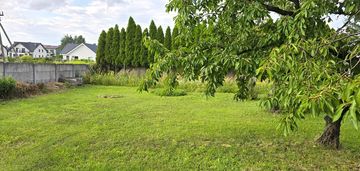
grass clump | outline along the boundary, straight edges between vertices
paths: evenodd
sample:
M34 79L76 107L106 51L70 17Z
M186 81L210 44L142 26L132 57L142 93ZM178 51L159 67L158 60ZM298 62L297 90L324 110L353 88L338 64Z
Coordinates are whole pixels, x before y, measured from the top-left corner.
M101 73L95 72L86 74L83 79L86 84L98 85L111 86L117 86L138 87L144 79L145 77L144 73L136 71L136 69L129 71L121 71L117 73L113 72ZM179 78L175 81L171 79L166 75L165 75L153 89L160 89L158 90L153 90L153 94L154 93L161 96L181 96L188 92L206 92L206 84L200 81L189 81L183 78ZM217 92L220 93L230 93L234 94L238 92L238 88L237 86L236 79L231 77L227 77L224 82L222 86L218 87ZM264 82L256 82L255 87L252 87L250 93L250 99L257 99L259 94L269 94L271 84ZM168 89L171 87L170 84L175 84L177 92L170 92L174 90Z
M122 71L121 71L117 73L113 72L103 73L89 73L84 76L84 83L89 84L97 85L114 86L125 86L134 87L139 86L141 82L144 78L144 76L140 76L134 72Z
M170 97L173 96L171 97L181 96L185 96L187 95L186 91L180 89L170 90L167 88L159 88L151 90L151 94L152 93L159 96L166 96Z

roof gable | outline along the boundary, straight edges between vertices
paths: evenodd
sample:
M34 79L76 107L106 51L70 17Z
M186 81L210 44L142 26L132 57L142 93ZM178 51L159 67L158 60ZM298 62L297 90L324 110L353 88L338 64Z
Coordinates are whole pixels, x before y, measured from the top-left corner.
M85 44L86 46L94 52L96 53L97 49L97 45L95 44Z
M14 42L13 46L10 48L13 48L18 45L20 44L30 51L30 52L34 52L34 51L37 47L42 46L46 51L46 49L41 43L27 42Z
M67 43L69 44L66 44L64 48L62 49L60 53L62 54L66 54L73 50L74 49L80 45L72 43L71 43Z
M95 44L89 44L85 43L79 44L70 43L68 44L64 47L60 53L63 54L67 54L71 52L72 51L73 51L82 45L84 45L88 48L95 53L96 53L97 47L97 45Z

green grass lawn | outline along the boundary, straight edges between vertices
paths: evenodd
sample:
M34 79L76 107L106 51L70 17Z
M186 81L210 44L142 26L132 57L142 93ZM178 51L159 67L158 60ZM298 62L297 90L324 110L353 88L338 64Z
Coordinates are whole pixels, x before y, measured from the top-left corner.
M314 142L322 131L324 124L321 118L310 118L300 123L300 130L285 138L276 128L280 117L266 112L260 107L258 101L239 102L233 101L233 94L219 94L214 98L207 98L200 93L196 93L181 97L161 97L147 93L138 93L135 88L117 87L87 86L82 88L72 89L62 93L46 95L32 98L0 103L0 170L143 170L237 170L241 169L256 170L276 170L280 169L299 170L360 170L360 133L354 130L350 123L346 122L342 130L342 149L338 151L325 149L317 146ZM103 98L104 95L120 96L122 98Z

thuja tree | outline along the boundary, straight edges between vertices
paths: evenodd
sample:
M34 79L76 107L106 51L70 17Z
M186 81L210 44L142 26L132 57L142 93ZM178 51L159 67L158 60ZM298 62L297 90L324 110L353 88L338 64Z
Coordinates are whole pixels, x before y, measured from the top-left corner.
M134 42L134 56L132 60L132 66L135 67L139 67L141 62L140 59L141 61L141 56L142 40L142 30L140 25L137 25L135 33Z
M172 40L171 30L170 27L167 27L165 35L164 44L165 47L170 50L172 49L172 44L171 46Z
M113 41L114 28L110 28L107 33L106 36L105 53L105 59L104 66L106 66L106 69L109 70L111 65L112 58L113 54L112 56L112 49L111 51L112 47Z
M114 28L113 36L112 41L111 47L112 45L110 52L111 50L111 64L114 68L115 71L117 67L118 69L119 67L119 63L117 61L118 55L119 57L120 39L120 31L118 26L117 24Z
M125 50L126 55L125 62L124 61L125 66L130 65L134 57L135 47L135 43L136 27L137 27L133 18L131 17L130 16L128 23L128 25L126 31L126 46L125 44L126 52Z
M146 67L150 66L149 65L148 58L148 51L142 40L141 41L141 56L140 63L141 61L141 66ZM149 35L147 27L146 29L144 29L142 36L142 38L148 37Z
M153 40L157 39L157 28L154 21L152 20L149 27L149 38ZM154 61L154 53L149 52L148 55L148 61L149 63L153 63Z
M120 34L119 52L118 54L117 61L118 61L117 63L124 67L125 67L126 63L126 36L126 32L125 28L122 28Z
M98 65L98 66L102 67L104 65L105 59L105 54L106 38L106 32L104 31L102 31L98 40L98 46L96 54L96 62Z
M176 27L174 27L172 34L172 41L171 46L172 44L172 49L177 49L178 47L178 42L177 44L176 40L179 34L178 28Z
M321 115L325 116L326 126L324 131L318 142L324 145L338 148L341 123L346 119L351 120L357 130L360 117L360 76L355 71L359 64L359 39L360 32L350 33L346 31L347 25L359 21L360 0L321 0L256 0L252 1L244 0L171 0L167 6L168 11L176 11L178 14L176 18L176 27L181 30L176 39L180 47L170 51L157 41L146 39L146 46L155 53L155 62L147 73L147 78L143 83L140 89L145 90L157 83L161 76L170 74L174 75L170 85L176 86L176 77L180 75L190 80L202 80L206 85L206 95L213 95L218 87L222 85L226 75L230 70L235 72L238 89L234 99L245 99L249 97L248 85L253 77L268 78L274 85L268 98L263 101L264 106L283 114L280 125L285 134L297 129L297 122L309 115L317 116ZM341 15L347 18L345 25L337 30L331 29L327 22L331 20L330 15Z
M162 26L159 26L157 32L156 41L157 39L160 43L164 44L164 34Z

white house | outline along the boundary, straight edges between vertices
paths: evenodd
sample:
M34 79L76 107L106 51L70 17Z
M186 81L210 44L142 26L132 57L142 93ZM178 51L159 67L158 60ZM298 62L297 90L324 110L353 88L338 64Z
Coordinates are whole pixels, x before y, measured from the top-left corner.
M28 55L33 57L34 58L44 58L48 56L48 54L47 50L41 43L25 42L14 42L13 46L10 49L8 53L9 56L11 57L15 57Z
M80 60L84 59L86 60L90 60L94 61L96 59L96 55L97 45L95 44L89 44L85 43L79 44L74 44L70 43L66 45L60 53L63 57L63 60L68 60L66 61L73 60Z
M47 49L48 55L48 57L52 57L58 55L59 53L57 49L60 47L58 46L49 45L45 45L43 46Z

